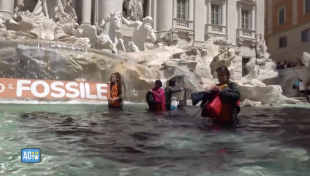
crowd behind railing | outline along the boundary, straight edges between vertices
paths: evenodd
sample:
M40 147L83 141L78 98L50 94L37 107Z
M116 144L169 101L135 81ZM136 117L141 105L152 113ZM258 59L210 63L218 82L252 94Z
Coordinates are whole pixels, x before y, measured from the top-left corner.
M304 65L301 60L296 60L298 61L287 61L277 62L276 64L276 68L279 69L284 69L288 68L297 67L304 66Z

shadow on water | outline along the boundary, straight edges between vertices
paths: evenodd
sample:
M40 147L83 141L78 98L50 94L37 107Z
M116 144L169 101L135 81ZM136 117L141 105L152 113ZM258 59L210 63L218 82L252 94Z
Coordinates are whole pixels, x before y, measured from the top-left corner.
M8 148L12 153L3 155L7 157L15 153L16 157L2 161L6 166L3 173L24 172L32 175L46 173L57 175L83 175L83 173L90 175L132 175L191 175L236 175L240 176L247 175L301 175L310 171L309 156L310 144L309 140L310 128L309 110L301 108L243 108L240 117L242 128L231 130L226 129L201 131L198 128L192 115L199 109L190 106L186 111L165 113L149 113L144 105L127 105L125 110L121 111L109 110L105 107L99 106L58 105L28 106L24 108L11 105L11 112L6 108L1 108L0 123L2 136L1 143L8 142L0 148ZM43 162L35 167L30 165L26 167L21 163L13 164L12 161L18 162L20 149L24 147L40 147L42 151ZM12 124L12 129L4 128L8 123L9 117Z

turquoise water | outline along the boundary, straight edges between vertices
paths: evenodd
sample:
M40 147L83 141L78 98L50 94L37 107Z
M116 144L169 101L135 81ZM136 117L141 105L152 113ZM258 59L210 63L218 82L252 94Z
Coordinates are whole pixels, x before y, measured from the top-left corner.
M243 127L235 130L202 130L198 129L194 119L186 114L195 114L198 108L190 108L185 111L166 114L156 114L147 112L145 105L126 105L125 111L110 111L103 105L45 105L0 105L0 175L13 176L39 176L43 175L60 176L180 176L308 176L310 170L309 151L310 119L306 118L309 114L309 110L304 108L244 108L240 116ZM22 148L32 148L30 147L40 148L42 152L42 162L37 164L21 163L20 152Z

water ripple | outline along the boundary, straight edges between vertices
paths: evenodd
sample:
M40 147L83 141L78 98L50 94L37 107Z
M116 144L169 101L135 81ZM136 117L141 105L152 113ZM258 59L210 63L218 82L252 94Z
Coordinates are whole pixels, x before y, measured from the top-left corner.
M29 176L50 175L90 175L99 176L103 175L114 176L158 175L181 176L205 176L209 175L216 176L242 176L259 175L278 176L307 175L310 170L309 154L310 144L307 140L310 136L310 121L306 118L309 110L293 108L244 108L240 116L243 128L237 129L226 129L216 130L212 129L200 130L191 115L196 113L197 108L190 108L183 112L156 114L145 112L145 105L127 105L128 110L120 111L110 111L100 106L88 106L70 105L70 110L58 112L59 108L65 108L58 105L40 105L23 107L18 111L19 106L12 105L12 112L0 108L0 162L0 175L25 175ZM20 163L20 150L25 147L39 147L42 151L42 162L35 164Z

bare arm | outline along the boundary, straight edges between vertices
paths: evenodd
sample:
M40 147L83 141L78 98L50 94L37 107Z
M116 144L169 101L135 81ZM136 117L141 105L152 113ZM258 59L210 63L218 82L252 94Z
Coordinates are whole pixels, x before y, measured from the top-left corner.
M128 20L123 17L122 16L122 20L124 24L130 27L136 27L137 23L138 22L130 21Z
M150 36L151 41L155 43L156 41L156 36L154 32L150 32L152 33L149 33L149 38Z
M157 39L155 32L151 25L152 24L147 23L146 25L145 23L145 28L147 31L148 36L150 37L151 41L155 43Z
M171 93L175 93L180 92L185 89L181 88L174 88L170 86L168 88Z

